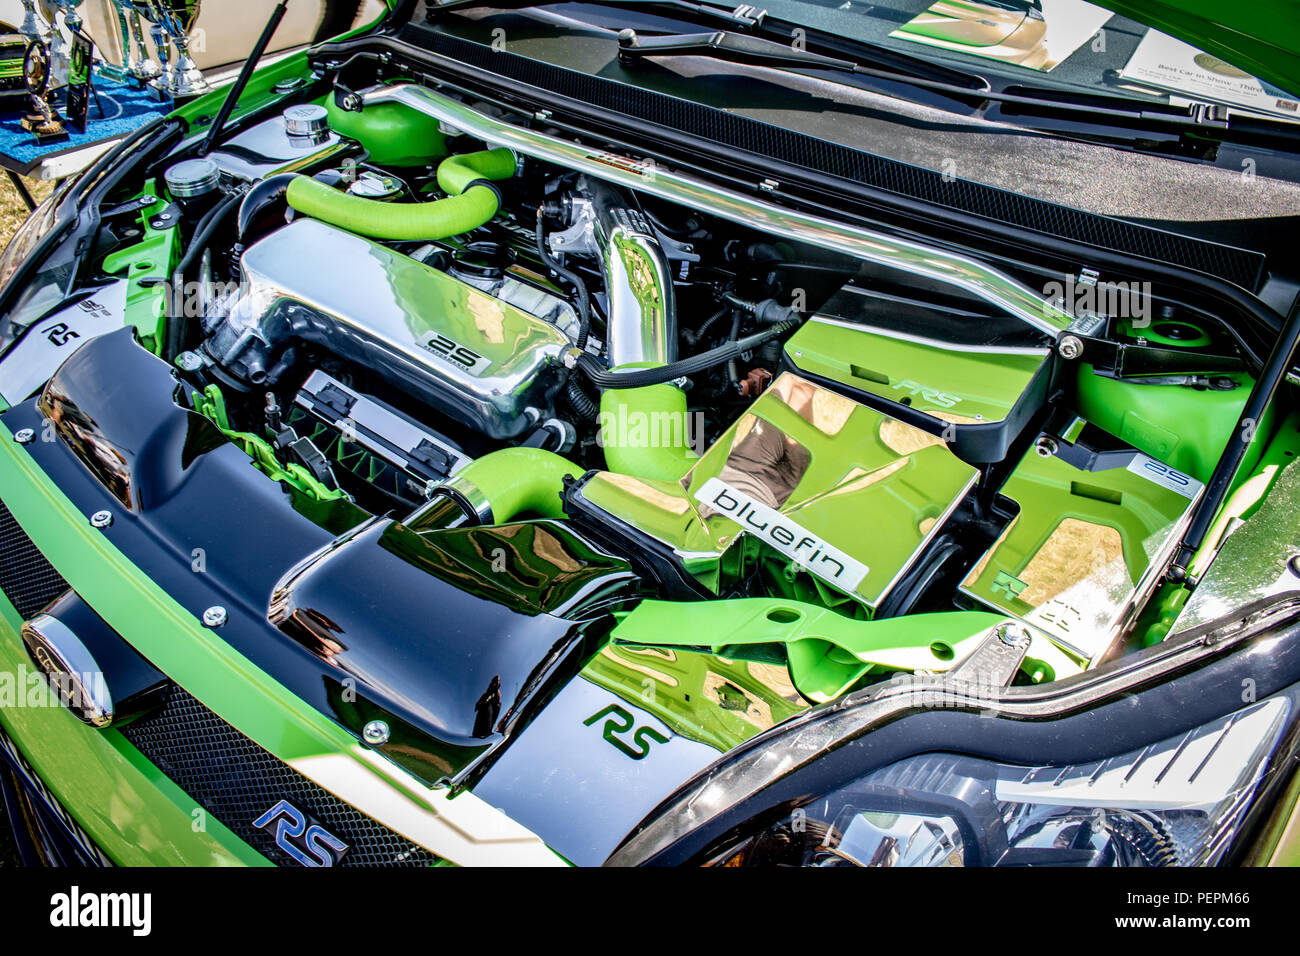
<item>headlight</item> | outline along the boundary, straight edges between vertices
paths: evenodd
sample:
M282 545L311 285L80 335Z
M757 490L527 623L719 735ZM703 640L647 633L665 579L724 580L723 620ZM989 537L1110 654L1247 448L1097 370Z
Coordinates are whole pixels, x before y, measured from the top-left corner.
M5 288L24 264L38 249L43 241L60 224L60 210L63 202L77 177L71 177L36 209L17 230L0 257L0 291ZM8 309L8 321L0 329L0 356L4 353L22 331L65 298L65 269L42 269L33 274Z
M779 821L712 856L712 865L877 866L951 866L974 865L1121 866L1207 865L1221 861L1291 722L1297 693L1294 689L1143 749L1084 765L1049 767L1019 766L947 753L916 755L872 772L854 783L796 807Z

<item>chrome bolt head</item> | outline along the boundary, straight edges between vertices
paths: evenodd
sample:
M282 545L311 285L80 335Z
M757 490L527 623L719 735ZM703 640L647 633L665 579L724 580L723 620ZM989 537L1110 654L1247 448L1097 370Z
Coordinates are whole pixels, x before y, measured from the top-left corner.
M225 608L217 604L206 609L202 615L202 620L203 624L211 628L218 628L224 625L228 619L228 614Z
M384 720L372 720L365 724L362 731L362 736L365 742L373 746L379 746L389 741L391 733L389 726Z
M1008 646L1016 648L1028 647L1031 642L1031 635L1027 629L1017 624L1008 623L998 628L999 639Z
M14 433L14 438L16 442L23 445L30 444L35 438L35 431L30 428L23 428Z
M1074 335L1066 335L1060 341L1058 345L1058 352L1063 359L1070 360L1074 360L1079 358L1083 354L1084 348L1082 340L1078 337Z
M1059 449L1059 446L1055 439L1045 436L1039 439L1035 446L1035 450L1038 455L1043 458L1050 458L1056 455Z
M112 512L105 510L100 510L92 514L90 518L90 524L94 527L100 529L106 528L112 525L114 519Z

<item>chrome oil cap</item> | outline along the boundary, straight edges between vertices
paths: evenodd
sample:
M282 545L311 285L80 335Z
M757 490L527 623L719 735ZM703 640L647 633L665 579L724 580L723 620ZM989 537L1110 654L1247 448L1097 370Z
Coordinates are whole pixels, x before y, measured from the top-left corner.
M193 199L206 195L216 189L219 184L220 176L219 166L212 160L205 157L180 162L168 169L164 177L169 193L177 200Z

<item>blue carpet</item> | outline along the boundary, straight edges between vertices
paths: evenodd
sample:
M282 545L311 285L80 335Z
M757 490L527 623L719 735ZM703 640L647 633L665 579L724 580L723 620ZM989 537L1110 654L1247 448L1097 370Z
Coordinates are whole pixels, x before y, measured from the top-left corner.
M98 74L95 78L95 85L104 113L102 119L93 96L90 105L87 133L83 134L69 128L70 139L39 146L32 134L21 127L22 112L13 111L0 113L0 153L17 165L27 166L46 156L73 150L103 140L127 134L155 118L171 111L172 103L156 101L146 90L137 90ZM58 102L60 113L65 113L61 94Z

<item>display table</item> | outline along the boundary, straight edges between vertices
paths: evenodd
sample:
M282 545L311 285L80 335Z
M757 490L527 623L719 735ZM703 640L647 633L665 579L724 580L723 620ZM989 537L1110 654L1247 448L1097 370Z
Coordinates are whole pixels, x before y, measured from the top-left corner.
M91 100L87 132L83 134L69 127L67 139L41 145L32 134L21 127L22 111L11 110L0 114L0 167L8 173L21 193L27 193L17 177L26 176L41 180L60 180L85 168L129 134L150 121L171 111L172 103L159 101L147 90L140 90L97 73L95 77L95 95ZM59 102L60 112L64 112L61 96Z

